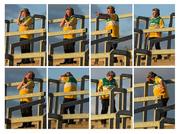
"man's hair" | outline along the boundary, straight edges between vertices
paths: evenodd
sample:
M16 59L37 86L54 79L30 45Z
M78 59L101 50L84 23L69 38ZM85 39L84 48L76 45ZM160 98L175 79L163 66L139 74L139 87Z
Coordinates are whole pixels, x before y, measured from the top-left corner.
M158 15L159 17L160 15L160 10L157 8L153 8L152 11L155 11Z
M151 72L148 73L147 78L154 78L158 75L157 74L151 71Z
M26 12L27 15L30 16L30 12L28 8L24 8L20 11L22 11Z
M35 77L35 73L33 71L29 71L26 73L31 73L32 75L32 79L33 81Z
M112 9L114 14L115 12L115 7L111 5L106 8L108 9Z
M71 72L67 72L62 76L64 76L68 77L73 76Z
M114 78L116 75L114 71L110 71L105 75L107 76L112 75Z
M66 10L70 10L72 14L73 16L74 14L74 9L71 7L67 7Z

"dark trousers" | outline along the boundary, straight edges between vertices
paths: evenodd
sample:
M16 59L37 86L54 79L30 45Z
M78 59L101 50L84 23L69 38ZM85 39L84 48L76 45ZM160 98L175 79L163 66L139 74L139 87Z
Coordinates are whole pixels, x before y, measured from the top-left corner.
M32 106L26 108L22 108L21 110L21 113L22 117L27 117L32 116ZM23 125L24 127L28 127L32 125L32 122L24 122ZM28 102L22 102L24 101L20 102L20 104L25 104Z
M116 43L114 44L110 44L107 48L107 52L110 52L112 50L116 50L118 44ZM114 62L118 62L117 57L114 57ZM113 37L111 38L112 40L117 39L117 37Z
M107 114L108 112L109 103L109 99L105 99L103 100L102 98L101 103L102 101L102 107L101 114ZM101 120L102 125L103 124L106 124L106 120ZM115 104L115 99L114 101L114 110L113 108L115 114L116 111Z
M65 44L63 45L64 49L64 53L71 53L75 52L75 42L71 43ZM70 59L65 59L65 63L73 63L73 58L68 58ZM64 41L67 41L71 39L69 39L64 39Z
M66 107L64 107L63 112L63 114L68 114L68 110L70 114L75 114L75 105L72 106ZM77 99L74 99L64 98L63 103L72 102L70 101L74 101ZM69 122L67 121L69 120L66 120L64 121L68 123L73 123L75 121L72 119L70 119Z
M168 102L169 98L164 98L160 100L158 100L158 102L160 105L159 109L160 108L166 107ZM156 119L156 120L160 120L162 118L166 118L167 116L167 112L161 112L160 114Z
M21 53L30 53L30 43L26 43L28 44L22 44L21 47ZM28 58L24 59L22 59L22 63L30 63L30 59ZM28 40L27 39L23 38L20 38L20 41Z
M156 49L159 50L161 49L160 44L160 42L154 43L153 44L150 40L150 48L149 48L151 51L154 45ZM157 58L160 59L163 57L161 55L157 55ZM157 39L154 37L150 38L149 39L149 40L153 39Z

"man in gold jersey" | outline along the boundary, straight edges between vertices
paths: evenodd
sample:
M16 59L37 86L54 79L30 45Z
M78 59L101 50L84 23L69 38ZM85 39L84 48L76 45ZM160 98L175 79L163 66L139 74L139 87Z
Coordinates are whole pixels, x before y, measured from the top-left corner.
M24 32L30 30L34 29L33 28L33 20L30 14L29 9L25 8L21 10L17 19L17 23L19 27L19 32ZM26 43L28 44L22 44L21 47L21 53L30 53L30 43ZM30 34L22 34L24 35L20 35L20 41L22 41L32 39L32 36L34 35ZM22 59L22 61L17 64L24 64L31 63L30 59L26 58L27 59Z
M22 81L18 84L17 88L19 92L20 95L24 95L28 94L33 93L34 87L35 86L34 81L35 76L34 72L30 71L26 73ZM21 113L22 117L27 117L32 116L32 106L24 108L21 109ZM25 104L31 102L32 102L32 98L21 98L20 100L20 104ZM34 125L32 125L32 122L24 122L22 126L18 128L23 128L34 127Z
M166 107L169 99L168 91L164 81L162 78L155 73L153 72L149 72L148 76L147 77L147 82L151 83L152 85L153 83L153 92L154 96L161 97L160 101L159 99L158 102L159 104L160 102L160 107ZM163 112L162 114L161 112L160 119L162 118L166 118L167 114L167 112Z
M117 83L115 79L114 80L115 74L113 71L109 71L106 75L106 77L99 80L98 85L98 92L109 93L109 94L101 96L100 99L101 97L102 107L101 114L107 114L108 112L109 102L110 96L109 97L110 93L110 92L113 88L117 88ZM104 129L106 126L106 120L101 120L102 126ZM113 110L114 114L116 112L115 101L114 99L114 105Z
M60 76L59 81L60 79L63 83L64 81L64 92L66 93L74 91L77 91L77 81L74 76L73 76L71 72L66 72L64 75ZM64 103L66 103L74 101L78 98L77 97L76 95L66 95L68 96L64 96L63 104ZM69 106L64 108L63 110L63 114L68 114L68 110L69 112L69 114L75 114L75 105L71 106ZM63 122L70 124L75 124L74 120L72 119L68 120L66 120Z
M164 22L162 18L160 16L160 10L158 8L154 8L153 10L152 8L152 16L149 21L149 29L156 29L163 28L164 26ZM147 37L149 37L149 41L150 40L158 38L161 38L161 32L152 32L150 33L149 34L148 32ZM161 49L160 44L160 42L154 43L150 42L150 51L153 47L154 45L157 50ZM157 59L161 59L162 57L163 56L159 55L158 54Z
M78 18L74 17L74 9L70 7L69 6L66 10L64 17L64 18L60 23L60 27L63 27L63 31L68 31L75 30L77 25L77 19ZM70 43L64 44L64 52L67 53L71 53L75 52L75 42ZM68 41L73 39L77 36L74 34L65 34L64 37L64 41ZM72 60L74 59L72 58L68 58L70 59L65 59L64 63L62 64L71 64L76 62Z
M106 25L104 29L107 30L111 30L112 32L111 34L112 40L115 39L119 38L119 18L117 14L115 12L115 7L110 5L110 6L107 7L107 12L106 14L100 13L97 12L96 15L98 17L101 19L105 19L106 21ZM108 46L107 52L108 52L112 50L116 50L117 46L117 43L113 43L112 46L111 44L109 48ZM118 61L116 56L114 59L115 64L116 63L118 62Z

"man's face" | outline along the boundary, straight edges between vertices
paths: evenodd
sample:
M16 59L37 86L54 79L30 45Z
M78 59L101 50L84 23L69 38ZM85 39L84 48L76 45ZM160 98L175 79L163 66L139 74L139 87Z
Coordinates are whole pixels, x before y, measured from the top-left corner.
M32 73L26 73L25 76L26 79L32 79Z
M152 15L154 18L158 16L157 11L152 11Z
M71 10L66 10L67 17L68 16L72 16L72 14Z
M107 78L108 80L112 80L113 78L113 76L112 75L108 75Z
M146 81L148 81L150 83L154 83L154 78L149 77L149 79L148 77Z
M114 9L111 8L107 9L107 13L110 14L114 13L113 12L113 10Z
M26 17L27 15L28 14L24 11L22 11L21 14L22 17Z

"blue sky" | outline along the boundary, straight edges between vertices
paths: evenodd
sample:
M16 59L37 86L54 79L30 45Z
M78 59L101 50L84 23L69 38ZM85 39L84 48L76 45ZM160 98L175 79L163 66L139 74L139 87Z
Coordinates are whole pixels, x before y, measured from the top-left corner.
M49 67L48 72L49 77L47 78L57 79L60 77L58 76L65 74L67 72L71 72L75 78L79 78L83 76L84 75L88 75L89 74L89 70L90 69L86 68L81 69L83 68L50 68Z
M173 12L175 12L175 5L173 4L159 4L161 5L155 4L149 4L143 5L145 4L141 4L139 5L134 5L134 7L135 17L140 16L151 16L151 12L153 8L159 8L160 10L161 17L162 16L166 16Z
M140 68L135 68L134 73L134 79L135 83L143 83L147 80L146 79L148 72L152 71L156 73L156 74L160 76L164 79L166 80L167 79L174 79L175 77L175 69L173 68L144 68L146 69ZM174 104L175 102L175 85L173 84L170 84L166 85L168 90L169 96L168 106L169 105ZM143 93L142 89L136 89L134 93L134 96L137 97L143 96ZM135 121L141 121L142 119L142 113L137 113L139 114L135 114ZM148 120L153 120L153 113L154 112L150 111L148 113ZM174 117L175 114L174 111L170 111L169 113L168 111L168 117ZM148 93L149 96L152 96L153 94L153 89L154 88L150 87ZM143 105L139 103L135 103L134 107L137 108L142 106ZM148 103L148 105L150 104L152 103Z

